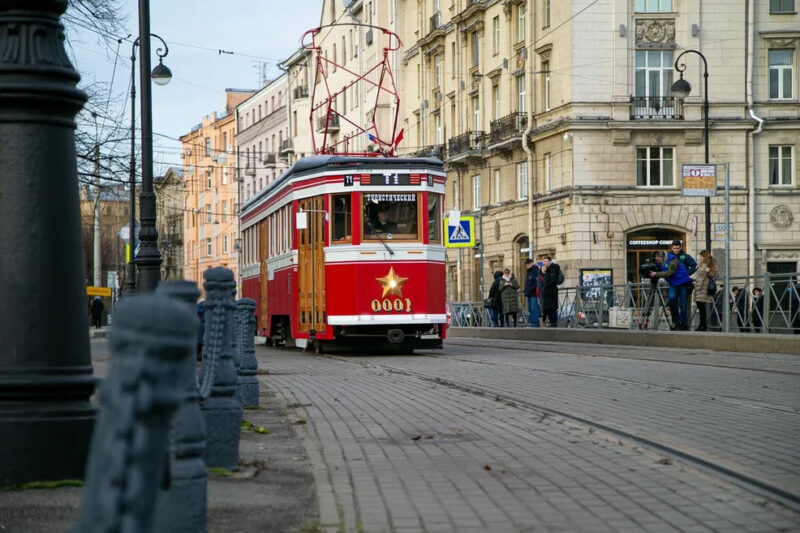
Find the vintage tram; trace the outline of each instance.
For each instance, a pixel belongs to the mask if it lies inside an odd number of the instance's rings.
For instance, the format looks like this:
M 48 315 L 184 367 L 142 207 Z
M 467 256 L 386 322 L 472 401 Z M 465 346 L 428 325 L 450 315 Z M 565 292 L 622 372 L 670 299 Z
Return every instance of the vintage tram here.
M 445 253 L 442 224 L 445 177 L 441 160 L 432 158 L 362 157 L 331 155 L 313 155 L 300 160 L 241 208 L 242 252 L 242 294 L 256 301 L 258 329 L 268 342 L 314 348 L 318 352 L 332 345 L 407 353 L 417 348 L 441 348 L 446 331 L 445 274 Z

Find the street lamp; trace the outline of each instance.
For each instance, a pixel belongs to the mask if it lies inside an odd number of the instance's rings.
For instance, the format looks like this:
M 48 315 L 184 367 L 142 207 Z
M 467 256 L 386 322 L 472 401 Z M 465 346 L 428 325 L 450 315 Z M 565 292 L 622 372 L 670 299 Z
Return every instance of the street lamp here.
M 160 279 L 160 269 L 161 259 L 157 243 L 155 195 L 153 191 L 152 140 L 152 105 L 149 79 L 162 86 L 168 84 L 172 77 L 170 69 L 163 64 L 163 59 L 168 53 L 168 46 L 160 36 L 149 32 L 149 1 L 142 0 L 139 7 L 140 13 L 140 36 L 132 43 L 131 60 L 131 142 L 129 184 L 130 188 L 130 254 L 126 267 L 125 294 L 134 294 L 137 290 L 135 263 L 139 263 L 140 280 L 138 286 L 140 293 L 154 290 Z M 141 206 L 141 240 L 139 257 L 134 263 L 134 256 L 136 245 L 135 216 L 135 95 L 136 46 L 140 46 L 141 64 L 140 74 L 142 86 L 141 103 L 142 143 L 142 188 L 140 196 Z M 156 48 L 159 63 L 150 73 L 150 39 L 141 40 L 141 34 L 157 38 L 163 44 L 163 48 Z
M 695 53 L 702 59 L 704 66 L 704 102 L 703 106 L 704 126 L 705 164 L 709 164 L 709 112 L 708 89 L 708 65 L 705 56 L 700 52 L 692 48 L 681 53 L 676 59 L 674 67 L 680 74 L 680 78 L 673 83 L 671 87 L 671 93 L 677 98 L 682 101 L 691 93 L 691 86 L 689 82 L 684 79 L 683 75 L 686 68 L 686 64 L 678 64 L 682 56 L 688 53 Z M 710 197 L 705 195 L 705 219 L 706 249 L 711 251 L 711 216 Z

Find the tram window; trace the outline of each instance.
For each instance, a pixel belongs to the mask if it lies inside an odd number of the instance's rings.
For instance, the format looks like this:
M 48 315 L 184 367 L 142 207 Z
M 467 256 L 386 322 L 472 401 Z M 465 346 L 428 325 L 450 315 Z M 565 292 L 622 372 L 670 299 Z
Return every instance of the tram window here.
M 352 220 L 351 197 L 350 193 L 342 195 L 333 195 L 332 200 L 333 205 L 332 242 L 345 241 L 352 241 Z
M 429 193 L 428 196 L 427 206 L 428 212 L 428 238 L 430 243 L 441 243 L 441 234 L 440 236 L 441 225 L 440 218 L 441 206 L 440 202 L 441 196 L 437 194 Z
M 364 225 L 363 232 L 365 240 L 393 239 L 408 240 L 418 240 L 417 220 L 418 222 L 418 193 L 373 193 L 363 195 L 364 219 Z

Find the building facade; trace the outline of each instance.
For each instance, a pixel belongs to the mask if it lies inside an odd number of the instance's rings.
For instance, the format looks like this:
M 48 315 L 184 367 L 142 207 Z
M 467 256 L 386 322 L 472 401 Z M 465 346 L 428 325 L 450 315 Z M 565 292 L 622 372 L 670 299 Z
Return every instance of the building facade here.
M 242 203 L 254 196 L 288 168 L 287 153 L 284 149 L 289 138 L 287 109 L 288 95 L 288 76 L 283 74 L 266 85 L 259 91 L 236 107 L 236 139 L 242 188 Z
M 235 245 L 238 234 L 238 220 L 239 184 L 237 180 L 236 143 L 236 106 L 253 95 L 255 91 L 227 89 L 225 110 L 221 113 L 214 112 L 207 116 L 187 134 L 181 137 L 183 154 L 184 218 L 184 279 L 198 282 L 202 290 L 203 272 L 209 268 L 221 266 L 232 270 L 238 280 L 238 253 Z
M 161 269 L 161 280 L 183 280 L 184 256 L 183 238 L 184 228 L 184 201 L 183 168 L 169 167 L 165 174 L 154 179 L 154 189 L 156 197 L 156 214 L 159 250 L 162 258 Z
M 668 241 L 681 238 L 690 254 L 706 246 L 704 199 L 682 195 L 682 165 L 705 162 L 703 61 L 693 52 L 682 57 L 692 90 L 684 102 L 671 95 L 670 86 L 679 76 L 673 63 L 687 48 L 700 51 L 709 62 L 710 162 L 717 165 L 717 196 L 711 199 L 711 226 L 724 234 L 724 201 L 721 192 L 726 163 L 730 171 L 732 239 L 731 270 L 734 276 L 798 268 L 800 231 L 796 218 L 800 210 L 796 158 L 800 133 L 798 89 L 798 16 L 791 2 L 731 0 L 711 3 L 674 0 L 610 0 L 567 2 L 507 0 L 422 0 L 419 9 L 399 10 L 396 26 L 405 45 L 401 52 L 401 91 L 405 99 L 403 117 L 407 135 L 406 152 L 418 155 L 441 154 L 448 170 L 447 207 L 477 216 L 479 247 L 448 252 L 448 293 L 452 300 L 480 300 L 495 269 L 508 266 L 519 277 L 524 276 L 524 258 L 551 255 L 560 263 L 570 285 L 577 285 L 582 269 L 612 270 L 614 283 L 639 280 L 638 265 Z M 717 234 L 711 248 L 716 257 L 723 258 L 722 242 Z

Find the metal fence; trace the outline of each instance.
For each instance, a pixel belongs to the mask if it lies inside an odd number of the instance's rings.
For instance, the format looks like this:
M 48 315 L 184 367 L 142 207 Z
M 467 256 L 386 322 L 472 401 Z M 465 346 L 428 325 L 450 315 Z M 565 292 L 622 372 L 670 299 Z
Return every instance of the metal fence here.
M 755 276 L 731 277 L 728 284 L 721 278 L 717 278 L 718 289 L 708 307 L 708 331 L 737 331 L 766 334 L 771 333 L 800 333 L 800 273 L 767 274 Z M 668 284 L 663 280 L 655 286 L 649 282 L 587 287 L 559 287 L 558 327 L 670 330 L 671 318 L 668 303 Z M 450 302 L 448 308 L 452 327 L 494 327 L 483 302 Z M 528 322 L 526 298 L 520 293 L 520 312 L 517 317 L 517 324 L 524 327 Z M 696 327 L 699 319 L 696 304 L 692 301 L 689 312 L 691 330 Z M 762 289 L 761 296 L 754 296 L 753 289 Z M 724 286 L 730 288 L 727 299 Z M 732 289 L 739 287 L 735 295 Z

